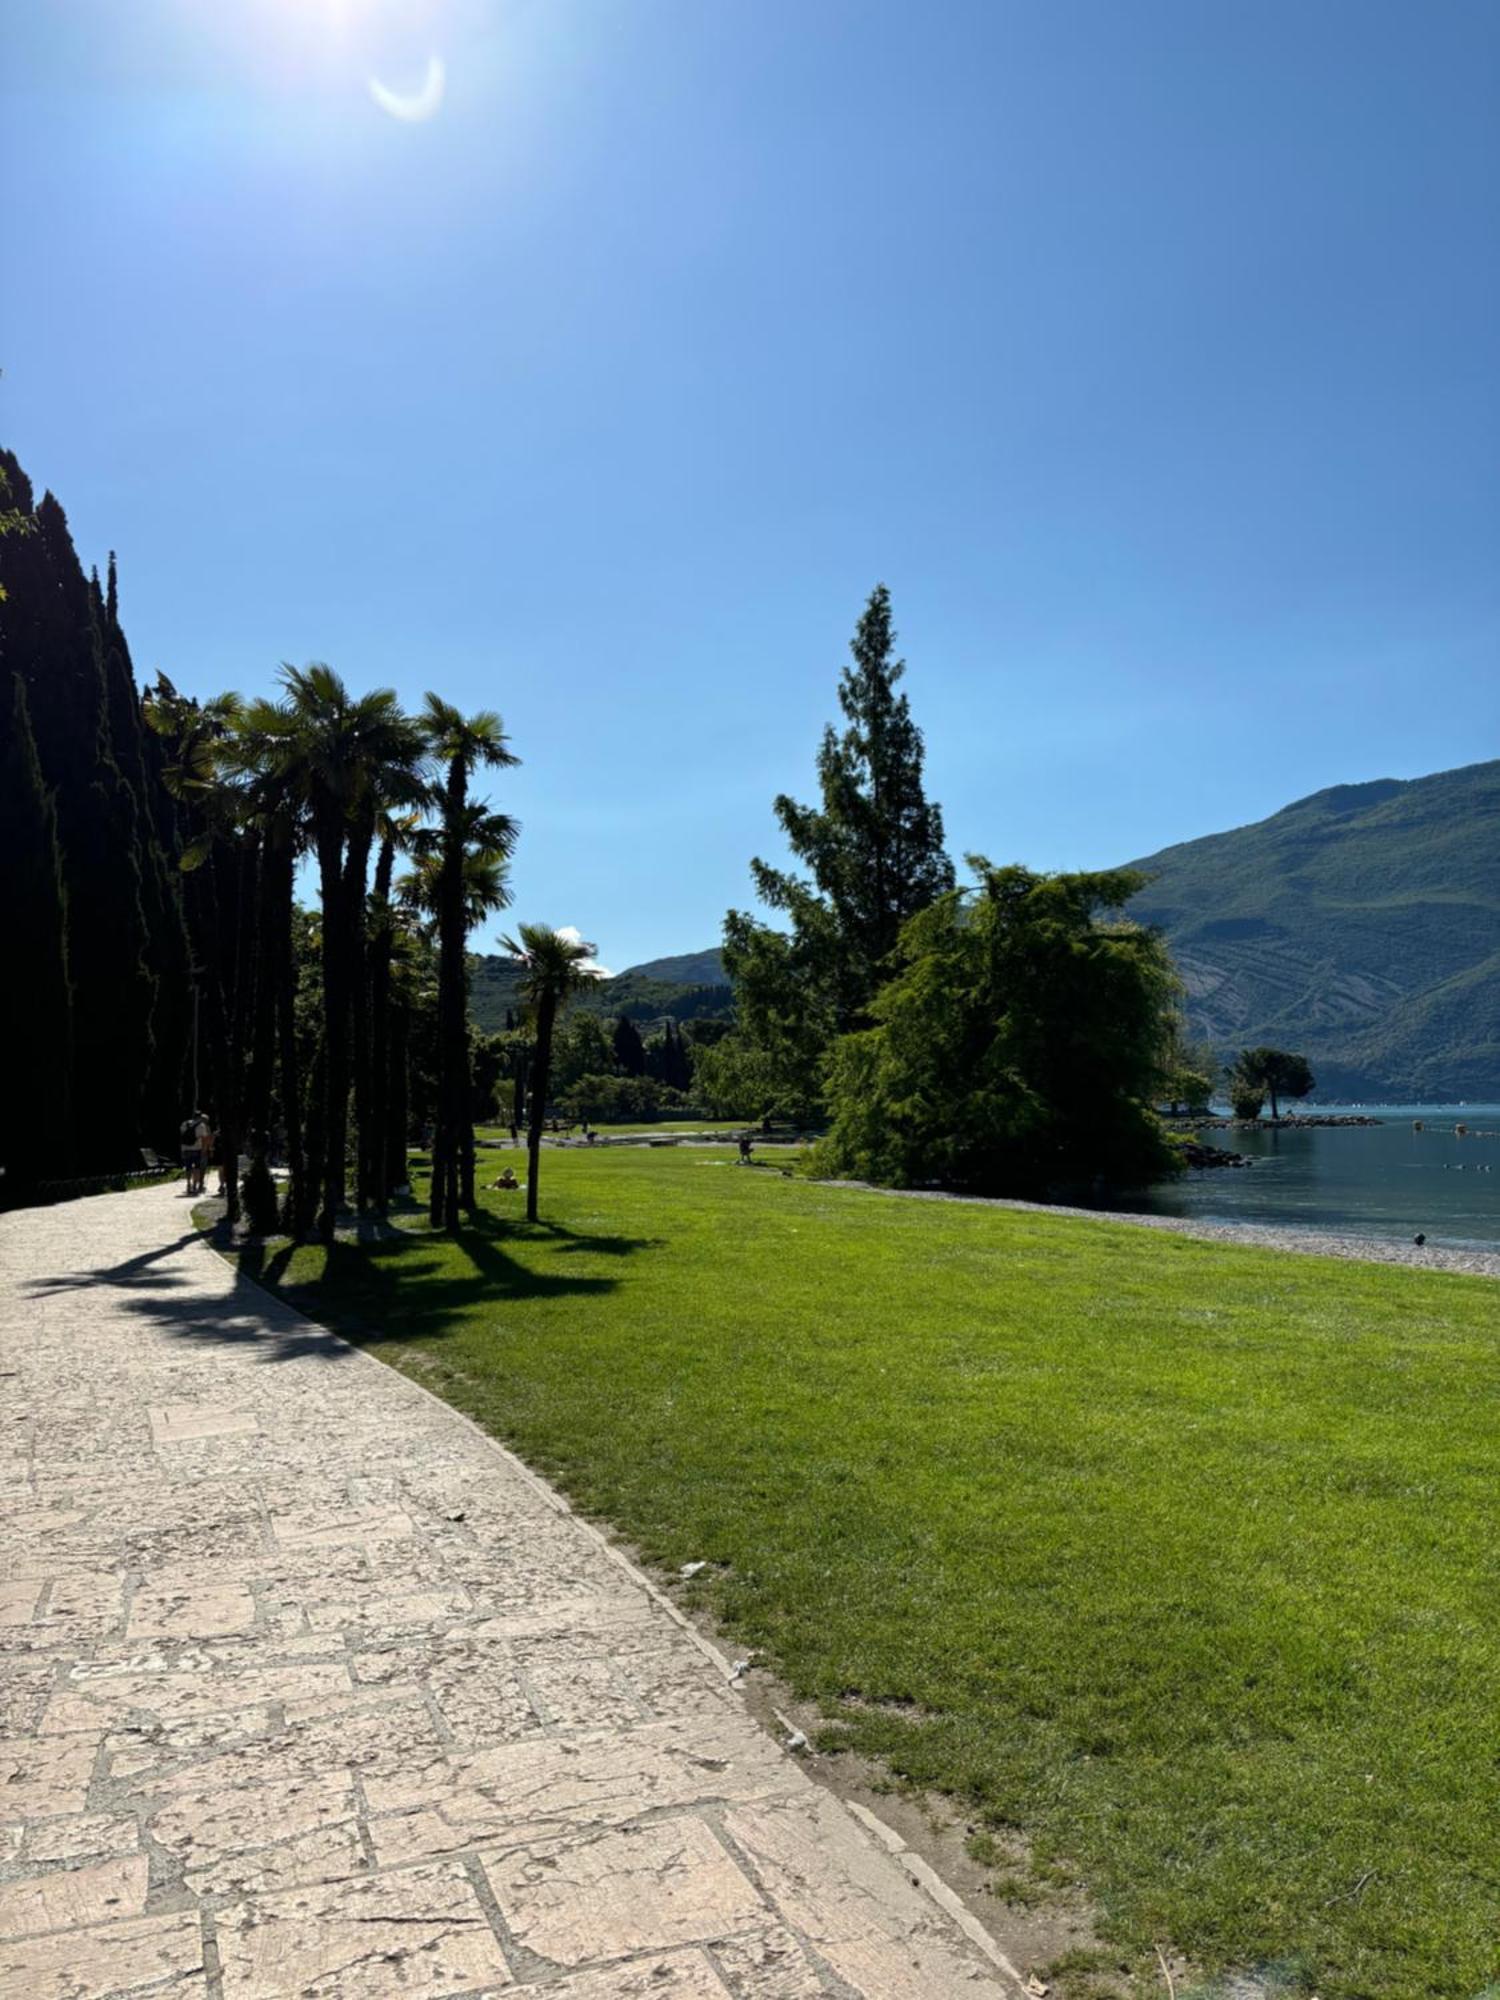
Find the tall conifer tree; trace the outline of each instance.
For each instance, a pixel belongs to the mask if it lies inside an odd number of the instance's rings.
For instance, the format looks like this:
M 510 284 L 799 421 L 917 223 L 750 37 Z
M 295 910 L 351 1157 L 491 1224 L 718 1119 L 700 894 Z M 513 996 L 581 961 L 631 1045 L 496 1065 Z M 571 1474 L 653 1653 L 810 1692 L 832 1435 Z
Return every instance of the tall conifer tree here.
M 821 1061 L 834 1036 L 863 1025 L 905 921 L 953 887 L 955 873 L 944 849 L 941 809 L 925 795 L 924 746 L 905 693 L 898 690 L 906 664 L 896 656 L 889 591 L 881 584 L 871 594 L 855 632 L 837 693 L 847 726 L 826 728 L 816 761 L 821 803 L 810 807 L 781 794 L 773 806 L 789 846 L 806 873 L 777 869 L 756 858 L 750 868 L 760 899 L 789 920 L 787 931 L 774 930 L 750 915 L 731 910 L 725 922 L 724 963 L 736 987 L 742 1037 L 765 1053 L 780 1074 L 786 1109 L 803 1113 L 819 1101 Z

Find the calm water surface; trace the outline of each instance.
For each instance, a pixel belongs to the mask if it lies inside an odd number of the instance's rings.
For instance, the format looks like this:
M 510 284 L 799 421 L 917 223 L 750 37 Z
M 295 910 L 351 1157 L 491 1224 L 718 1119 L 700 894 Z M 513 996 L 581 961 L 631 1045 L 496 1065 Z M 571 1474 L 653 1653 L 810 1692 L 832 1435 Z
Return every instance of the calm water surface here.
M 1437 1245 L 1500 1247 L 1500 1104 L 1316 1106 L 1318 1113 L 1359 1112 L 1386 1121 L 1374 1127 L 1244 1131 L 1203 1131 L 1204 1142 L 1252 1155 L 1252 1167 L 1192 1172 L 1133 1204 L 1150 1212 L 1228 1222 L 1251 1222 L 1409 1240 L 1420 1230 Z M 1471 1136 L 1456 1138 L 1454 1126 L 1466 1123 Z

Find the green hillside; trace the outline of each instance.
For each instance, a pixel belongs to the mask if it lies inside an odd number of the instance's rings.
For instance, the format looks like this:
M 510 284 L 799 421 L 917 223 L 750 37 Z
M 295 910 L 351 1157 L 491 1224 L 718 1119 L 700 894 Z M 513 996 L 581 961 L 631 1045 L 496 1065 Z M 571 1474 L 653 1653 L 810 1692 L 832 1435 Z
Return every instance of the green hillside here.
M 598 982 L 573 1003 L 579 1009 L 611 1016 L 624 1015 L 638 1022 L 671 1017 L 679 1021 L 710 1016 L 727 1016 L 732 1010 L 732 991 L 725 982 L 717 951 L 649 962 Z M 471 1015 L 482 1032 L 494 1032 L 504 1027 L 506 1012 L 520 1010 L 518 971 L 512 959 L 488 956 L 472 960 Z
M 678 955 L 645 962 L 631 969 L 620 977 L 651 980 L 693 987 L 723 986 L 727 984 L 721 953 L 717 948 L 705 951 Z
M 1475 1098 L 1500 1092 L 1500 760 L 1411 781 L 1381 780 L 1318 792 L 1258 824 L 1178 845 L 1134 864 L 1153 878 L 1132 913 L 1164 929 L 1187 985 L 1190 1030 L 1226 1055 L 1247 1044 L 1271 1043 L 1306 1051 L 1319 1077 L 1320 1094 Z

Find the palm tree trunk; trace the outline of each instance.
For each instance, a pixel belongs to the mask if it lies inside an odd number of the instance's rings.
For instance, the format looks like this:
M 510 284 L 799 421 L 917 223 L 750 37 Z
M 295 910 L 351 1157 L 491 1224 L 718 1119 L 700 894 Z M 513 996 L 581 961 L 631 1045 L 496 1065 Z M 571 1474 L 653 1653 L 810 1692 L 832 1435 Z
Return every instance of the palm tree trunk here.
M 271 856 L 269 872 L 272 887 L 266 943 L 270 981 L 273 993 L 279 1061 L 280 1105 L 285 1133 L 289 1188 L 283 1214 L 284 1225 L 300 1241 L 312 1221 L 312 1187 L 304 1143 L 302 1095 L 295 1009 L 296 971 L 292 926 L 294 899 L 294 861 L 289 846 Z
M 531 1101 L 528 1140 L 527 1220 L 534 1223 L 538 1218 L 538 1191 L 541 1142 L 550 1075 L 553 1033 L 557 1002 L 552 993 L 543 993 L 538 1002 L 535 1047 L 531 1068 Z
M 472 1058 L 468 1029 L 467 1006 L 467 980 L 465 975 L 464 990 L 464 1026 L 460 1072 L 460 1113 L 458 1143 L 458 1156 L 460 1187 L 458 1197 L 461 1207 L 471 1215 L 477 1207 L 476 1178 L 476 1146 L 474 1126 L 474 1092 Z
M 373 931 L 369 946 L 367 971 L 369 1024 L 367 1102 L 360 1120 L 359 1150 L 361 1198 L 383 1212 L 393 1183 L 387 1173 L 390 1083 L 392 919 L 389 902 L 395 850 L 394 840 L 388 835 L 381 842 L 376 865 L 372 911 Z
M 343 831 L 331 808 L 324 808 L 317 834 L 322 909 L 323 1009 L 323 1042 L 322 1195 L 317 1232 L 325 1243 L 333 1242 L 339 1213 L 344 1206 L 349 1088 L 349 1012 L 348 945 L 341 877 Z
M 439 916 L 439 1075 L 437 1117 L 434 1141 L 430 1219 L 432 1227 L 456 1231 L 459 1221 L 459 1165 L 463 1080 L 467 1068 L 464 947 L 463 818 L 468 776 L 462 758 L 456 756 L 450 763 L 444 798 L 444 845 Z
M 355 1200 L 360 1210 L 365 1207 L 367 1188 L 365 1169 L 367 1133 L 371 1123 L 371 1058 L 369 994 L 367 980 L 366 904 L 368 860 L 373 838 L 373 816 L 365 813 L 349 832 L 343 880 L 343 889 L 352 1027 L 353 1086 L 357 1137 Z
M 409 1118 L 409 1065 L 410 1009 L 404 996 L 396 995 L 390 1009 L 390 1040 L 387 1070 L 388 1100 L 384 1133 L 383 1179 L 387 1191 L 406 1184 L 408 1178 L 407 1153 Z

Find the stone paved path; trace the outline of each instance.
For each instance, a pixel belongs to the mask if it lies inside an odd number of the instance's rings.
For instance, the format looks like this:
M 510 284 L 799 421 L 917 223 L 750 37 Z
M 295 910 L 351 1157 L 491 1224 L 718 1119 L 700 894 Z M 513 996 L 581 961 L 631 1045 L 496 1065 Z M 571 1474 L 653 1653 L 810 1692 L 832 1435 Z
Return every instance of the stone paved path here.
M 1008 1968 L 921 1887 L 922 1863 L 888 1849 L 752 1721 L 717 1663 L 603 1541 L 462 1418 L 243 1283 L 191 1233 L 186 1200 L 171 1186 L 0 1217 L 0 1471 L 6 1499 L 0 1554 L 0 1993 L 7 2000 L 83 2000 L 158 1992 L 178 2000 L 352 2000 L 547 1993 L 564 2000 L 933 2000 L 1020 1992 Z

